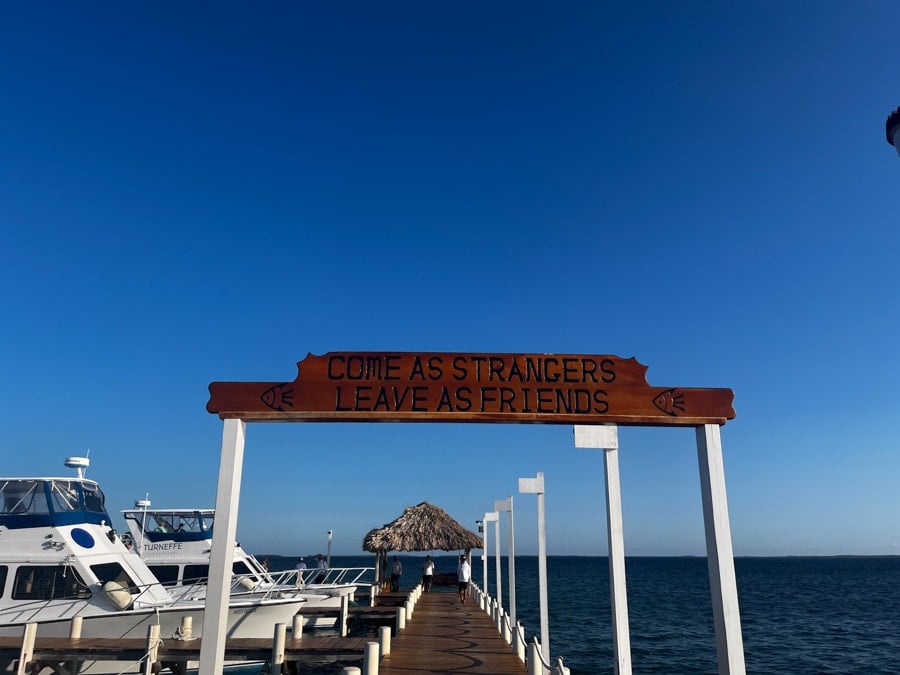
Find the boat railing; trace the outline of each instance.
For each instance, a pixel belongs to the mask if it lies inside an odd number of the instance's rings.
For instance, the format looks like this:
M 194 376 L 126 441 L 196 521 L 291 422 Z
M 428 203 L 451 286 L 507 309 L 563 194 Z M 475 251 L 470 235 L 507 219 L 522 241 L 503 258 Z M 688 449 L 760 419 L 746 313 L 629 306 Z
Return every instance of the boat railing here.
M 315 586 L 371 585 L 374 579 L 374 567 L 359 567 L 341 568 L 335 567 L 333 568 L 317 568 L 288 570 L 280 572 L 269 572 L 268 576 L 272 585 L 282 588 L 292 586 L 301 588 Z

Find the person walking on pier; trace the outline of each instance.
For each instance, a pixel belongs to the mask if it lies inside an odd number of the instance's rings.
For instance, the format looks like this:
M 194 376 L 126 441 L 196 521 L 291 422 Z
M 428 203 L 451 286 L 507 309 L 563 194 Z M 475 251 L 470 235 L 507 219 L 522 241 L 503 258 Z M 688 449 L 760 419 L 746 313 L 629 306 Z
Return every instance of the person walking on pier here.
M 423 575 L 422 577 L 424 592 L 430 592 L 432 586 L 435 563 L 429 554 L 423 564 Z
M 397 556 L 394 556 L 392 567 L 391 580 L 391 591 L 395 592 L 399 590 L 400 584 L 400 580 L 402 573 L 402 565 Z
M 460 603 L 464 603 L 466 601 L 468 593 L 468 588 L 471 575 L 471 569 L 465 555 L 461 555 L 457 570 L 458 586 Z

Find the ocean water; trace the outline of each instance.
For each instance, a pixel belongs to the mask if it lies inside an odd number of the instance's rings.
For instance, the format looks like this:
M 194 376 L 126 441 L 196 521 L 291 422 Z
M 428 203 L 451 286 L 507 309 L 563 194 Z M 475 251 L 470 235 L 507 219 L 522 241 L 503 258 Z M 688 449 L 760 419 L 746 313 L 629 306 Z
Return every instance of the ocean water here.
M 900 557 L 737 558 L 735 562 L 747 672 L 757 674 L 799 674 L 900 673 Z M 626 565 L 633 673 L 717 674 L 714 631 L 706 559 L 697 557 L 627 557 Z M 603 557 L 550 556 L 547 562 L 550 645 L 553 658 L 561 657 L 574 675 L 614 673 L 607 558 Z M 537 557 L 516 556 L 517 617 L 529 636 L 540 635 Z M 405 567 L 401 585 L 413 586 L 421 569 L 421 557 L 398 554 Z M 372 566 L 373 556 L 333 557 L 334 566 Z M 455 556 L 436 556 L 438 573 L 455 571 Z M 506 557 L 502 558 L 503 607 L 509 608 Z M 473 558 L 473 580 L 481 586 L 483 564 L 477 552 Z M 488 560 L 488 593 L 495 595 L 495 558 Z M 270 556 L 273 570 L 291 567 L 293 559 Z

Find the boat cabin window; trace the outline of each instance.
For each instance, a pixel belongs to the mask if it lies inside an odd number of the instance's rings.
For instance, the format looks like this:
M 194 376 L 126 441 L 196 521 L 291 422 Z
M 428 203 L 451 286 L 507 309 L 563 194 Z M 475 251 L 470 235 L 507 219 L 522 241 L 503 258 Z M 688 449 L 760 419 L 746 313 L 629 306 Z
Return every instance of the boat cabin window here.
M 149 565 L 149 569 L 161 584 L 168 585 L 173 585 L 177 583 L 178 579 L 179 565 L 166 564 L 164 565 Z
M 19 567 L 16 571 L 15 581 L 12 595 L 13 599 L 22 600 L 81 599 L 91 598 L 91 593 L 75 569 L 69 566 L 60 565 L 54 566 L 33 566 L 25 565 Z
M 5 593 L 6 580 L 8 575 L 8 567 L 5 565 L 0 565 L 0 597 L 3 597 Z
M 130 593 L 138 593 L 140 590 L 122 566 L 117 562 L 109 562 L 111 563 L 98 564 L 90 566 L 91 571 L 95 574 L 101 584 L 104 584 L 109 581 L 114 581 L 127 587 Z
M 79 494 L 74 482 L 63 480 L 55 480 L 50 482 L 50 499 L 53 510 L 57 512 L 77 511 L 81 509 Z
M 82 484 L 82 488 L 84 496 L 85 509 L 92 512 L 103 513 L 105 512 L 104 495 L 97 486 L 88 484 Z
M 49 510 L 44 490 L 44 482 L 33 480 L 8 480 L 0 484 L 0 509 L 0 513 L 20 515 L 27 514 L 48 514 Z
M 183 577 L 183 584 L 200 583 L 207 583 L 209 572 L 209 564 L 198 565 L 200 564 L 195 564 L 193 565 L 185 565 Z
M 235 561 L 233 564 L 233 574 L 238 575 L 247 575 L 256 573 L 243 561 Z
M 164 532 L 164 533 L 176 531 L 176 527 L 173 523 L 175 518 L 169 515 L 159 514 L 151 514 L 150 517 L 151 523 L 150 530 L 154 532 Z

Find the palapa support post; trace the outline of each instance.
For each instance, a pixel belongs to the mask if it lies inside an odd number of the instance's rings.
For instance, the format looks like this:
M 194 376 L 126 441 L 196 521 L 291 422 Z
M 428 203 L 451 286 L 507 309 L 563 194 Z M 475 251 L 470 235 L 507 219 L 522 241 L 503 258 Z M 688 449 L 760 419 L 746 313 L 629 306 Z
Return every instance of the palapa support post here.
M 745 665 L 729 517 L 727 506 L 720 427 L 714 423 L 696 427 L 696 434 L 707 551 L 710 587 L 715 628 L 718 670 L 720 675 L 745 675 Z
M 618 437 L 616 425 L 575 425 L 574 430 L 576 448 L 587 448 L 602 449 L 604 453 L 604 472 L 606 500 L 610 594 L 615 655 L 615 674 L 620 675 L 631 675 L 632 670 L 625 562 L 623 517 L 618 457 Z

